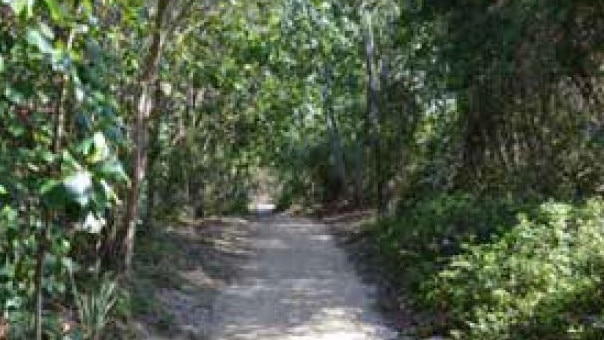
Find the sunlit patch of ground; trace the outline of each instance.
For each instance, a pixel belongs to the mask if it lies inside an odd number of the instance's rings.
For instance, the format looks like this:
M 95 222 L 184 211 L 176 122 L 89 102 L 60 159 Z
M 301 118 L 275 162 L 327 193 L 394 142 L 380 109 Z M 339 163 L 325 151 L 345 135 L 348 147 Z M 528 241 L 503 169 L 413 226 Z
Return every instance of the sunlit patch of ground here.
M 221 340 L 274 339 L 333 339 L 352 340 L 397 339 L 397 334 L 383 323 L 381 317 L 374 309 L 374 289 L 361 282 L 348 262 L 343 251 L 337 247 L 325 225 L 308 220 L 274 217 L 261 224 L 251 242 L 257 251 L 241 269 L 242 273 L 238 280 L 227 286 L 216 299 L 213 311 L 214 317 L 211 339 Z
M 189 223 L 184 227 L 174 227 L 157 237 L 153 246 L 161 249 L 143 249 L 143 253 L 156 254 L 139 260 L 153 281 L 155 298 L 169 317 L 164 322 L 164 329 L 160 332 L 151 326 L 141 337 L 147 339 L 282 340 L 386 340 L 400 338 L 376 310 L 376 289 L 360 280 L 343 250 L 337 246 L 326 225 L 311 220 L 277 216 L 270 216 L 248 221 L 218 219 L 212 222 Z M 150 317 L 151 324 L 158 321 Z
M 249 245 L 249 234 L 254 232 L 255 223 L 241 218 L 207 218 L 209 219 L 182 221 L 178 224 L 142 241 L 139 247 L 137 260 L 138 284 L 135 300 L 138 305 L 139 339 L 205 339 L 212 319 L 211 313 L 215 298 L 222 288 L 229 284 L 238 273 L 240 265 L 251 253 Z

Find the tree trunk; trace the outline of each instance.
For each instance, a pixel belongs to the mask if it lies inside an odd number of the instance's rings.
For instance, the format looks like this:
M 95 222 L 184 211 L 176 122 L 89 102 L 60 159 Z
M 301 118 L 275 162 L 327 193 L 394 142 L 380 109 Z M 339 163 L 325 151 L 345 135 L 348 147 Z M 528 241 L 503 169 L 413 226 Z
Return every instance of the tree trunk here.
M 378 96 L 380 89 L 379 79 L 375 73 L 376 64 L 375 61 L 375 42 L 371 14 L 367 13 L 367 19 L 366 52 L 366 67 L 368 84 L 367 91 L 367 109 L 366 122 L 368 130 L 368 137 L 370 146 L 374 155 L 376 183 L 376 196 L 378 212 L 381 217 L 385 211 L 384 190 L 384 186 L 381 156 L 380 129 Z
M 140 83 L 140 95 L 132 129 L 134 143 L 133 158 L 133 164 L 131 174 L 131 185 L 129 189 L 127 200 L 126 211 L 124 219 L 124 226 L 126 233 L 124 240 L 124 248 L 125 258 L 124 267 L 127 276 L 130 276 L 132 271 L 132 260 L 134 252 L 134 246 L 140 193 L 140 189 L 145 176 L 147 161 L 147 145 L 148 133 L 147 121 L 154 107 L 154 101 L 151 93 L 158 71 L 158 66 L 161 56 L 164 39 L 162 32 L 163 26 L 163 19 L 170 0 L 158 0 L 157 10 L 153 32 L 152 43 L 144 62 L 145 67 L 139 79 Z
M 147 169 L 149 173 L 147 185 L 147 204 L 145 214 L 145 223 L 147 226 L 151 226 L 153 222 L 153 210 L 155 209 L 156 187 L 156 176 L 153 172 L 155 164 L 160 154 L 159 135 L 161 120 L 161 111 L 163 110 L 161 98 L 162 93 L 159 81 L 156 81 L 155 96 L 155 108 L 151 120 L 149 131 L 149 148 Z
M 363 178 L 364 174 L 363 167 L 363 145 L 362 140 L 358 140 L 355 144 L 354 157 L 354 179 L 355 183 L 354 192 L 354 202 L 356 207 L 359 208 L 363 206 Z
M 330 100 L 331 77 L 326 67 L 324 77 L 325 82 L 323 92 L 323 102 L 324 112 L 329 136 L 331 151 L 329 152 L 333 155 L 335 164 L 334 165 L 335 169 L 336 181 L 334 188 L 336 192 L 331 192 L 330 199 L 337 200 L 340 196 L 341 193 L 347 182 L 346 175 L 346 169 L 343 148 L 337 122 Z

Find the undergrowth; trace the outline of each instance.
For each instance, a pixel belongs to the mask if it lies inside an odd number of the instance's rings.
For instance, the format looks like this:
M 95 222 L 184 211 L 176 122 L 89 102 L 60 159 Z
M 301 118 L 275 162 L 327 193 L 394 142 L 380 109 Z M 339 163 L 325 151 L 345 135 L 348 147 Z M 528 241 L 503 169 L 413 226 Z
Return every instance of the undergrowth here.
M 457 339 L 604 339 L 602 279 L 604 267 L 604 232 L 602 221 L 604 214 L 604 202 L 598 198 L 575 204 L 552 202 L 519 204 L 508 198 L 504 199 L 477 197 L 467 194 L 444 194 L 417 202 L 404 208 L 397 216 L 367 227 L 377 243 L 384 261 L 400 279 L 418 307 L 441 316 L 441 323 L 433 326 L 432 332 L 444 332 Z

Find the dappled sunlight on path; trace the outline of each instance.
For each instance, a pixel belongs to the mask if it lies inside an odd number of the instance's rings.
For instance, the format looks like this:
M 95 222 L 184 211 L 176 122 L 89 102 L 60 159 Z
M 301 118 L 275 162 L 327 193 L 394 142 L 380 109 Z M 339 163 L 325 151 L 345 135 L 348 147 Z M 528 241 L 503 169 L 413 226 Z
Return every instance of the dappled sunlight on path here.
M 257 251 L 242 267 L 240 279 L 224 288 L 217 298 L 213 310 L 213 327 L 210 338 L 218 340 L 276 339 L 309 340 L 333 339 L 352 340 L 395 339 L 397 334 L 384 325 L 380 317 L 373 309 L 374 289 L 363 284 L 347 261 L 346 256 L 335 244 L 324 225 L 301 219 L 274 217 L 260 223 L 259 230 L 250 242 Z

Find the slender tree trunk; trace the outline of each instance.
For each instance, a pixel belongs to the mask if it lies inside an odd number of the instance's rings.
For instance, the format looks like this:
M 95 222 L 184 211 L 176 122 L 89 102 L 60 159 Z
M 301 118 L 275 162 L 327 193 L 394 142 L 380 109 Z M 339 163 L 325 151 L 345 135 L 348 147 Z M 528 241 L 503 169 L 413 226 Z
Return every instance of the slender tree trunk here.
M 383 215 L 385 211 L 384 188 L 383 173 L 381 155 L 379 108 L 378 97 L 380 89 L 379 79 L 375 71 L 376 67 L 375 42 L 371 14 L 367 13 L 367 20 L 366 51 L 366 65 L 368 85 L 367 92 L 367 113 L 366 117 L 370 144 L 374 155 L 376 183 L 376 197 L 379 216 Z
M 36 261 L 35 284 L 36 305 L 35 310 L 35 336 L 36 340 L 42 340 L 43 324 L 43 303 L 44 305 L 43 288 L 44 264 L 46 256 L 46 249 L 47 231 L 49 227 L 48 223 L 45 224 L 44 230 L 39 232 L 38 239 L 38 248 Z M 50 219 L 49 213 L 46 213 L 45 219 L 47 223 Z
M 163 110 L 162 99 L 162 92 L 159 80 L 156 81 L 155 94 L 155 108 L 151 120 L 149 131 L 149 149 L 147 169 L 149 173 L 147 185 L 147 203 L 145 221 L 146 225 L 151 226 L 153 222 L 153 210 L 155 209 L 156 187 L 156 176 L 153 172 L 154 167 L 160 154 L 159 135 L 161 120 L 161 111 Z
M 354 157 L 354 161 L 355 165 L 354 174 L 355 178 L 354 199 L 356 207 L 363 207 L 363 149 L 362 140 L 358 140 L 355 144 Z
M 334 157 L 336 174 L 337 185 L 336 192 L 330 193 L 334 195 L 332 199 L 338 199 L 347 182 L 346 175 L 346 169 L 343 149 L 341 137 L 338 127 L 337 121 L 330 101 L 331 77 L 328 73 L 330 73 L 325 68 L 324 75 L 325 82 L 323 90 L 323 104 L 325 117 L 330 141 L 331 153 Z
M 124 263 L 126 275 L 130 277 L 132 270 L 132 260 L 134 252 L 134 247 L 136 231 L 136 224 L 138 216 L 138 209 L 141 186 L 145 176 L 147 161 L 147 145 L 148 133 L 147 121 L 154 107 L 154 101 L 151 93 L 158 71 L 158 66 L 161 55 L 164 39 L 162 32 L 163 28 L 163 19 L 170 0 L 158 0 L 152 43 L 144 62 L 145 67 L 139 79 L 140 83 L 140 95 L 133 125 L 133 138 L 134 142 L 133 159 L 133 165 L 131 173 L 131 185 L 128 193 L 124 225 L 126 232 L 124 243 L 125 261 Z

